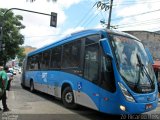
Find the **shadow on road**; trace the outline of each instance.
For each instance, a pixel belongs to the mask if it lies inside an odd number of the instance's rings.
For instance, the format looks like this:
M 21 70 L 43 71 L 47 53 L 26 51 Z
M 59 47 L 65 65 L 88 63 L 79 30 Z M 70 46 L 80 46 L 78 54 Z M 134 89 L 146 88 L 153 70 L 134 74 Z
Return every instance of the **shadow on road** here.
M 103 113 L 101 113 L 97 111 L 81 106 L 78 106 L 78 108 L 73 110 L 74 109 L 68 109 L 74 113 L 76 114 L 64 114 L 56 115 L 56 116 L 60 116 L 65 118 L 71 118 L 69 117 L 78 118 L 76 117 L 80 118 L 84 118 L 82 120 L 115 120 L 113 119 L 117 120 L 121 119 L 121 116 L 111 115 Z M 53 96 L 43 93 L 44 92 L 35 91 L 33 94 L 43 98 L 60 106 L 65 108 L 65 107 L 60 99 L 56 98 Z M 30 92 L 28 88 L 23 88 L 26 90 L 29 92 Z M 73 119 L 76 120 L 80 120 L 82 119 Z M 55 115 L 53 116 L 55 117 Z M 69 119 L 65 119 L 67 120 Z
M 42 120 L 40 119 L 47 116 L 48 119 L 46 120 L 50 120 L 49 118 L 53 118 L 51 120 L 129 120 L 127 119 L 132 120 L 142 119 L 145 120 L 151 120 L 157 118 L 157 116 L 148 115 L 148 114 L 131 115 L 111 115 L 99 112 L 82 106 L 77 107 L 79 108 L 72 110 L 73 109 L 68 109 L 74 113 L 75 114 L 51 114 L 45 115 L 47 114 L 42 115 L 41 113 L 41 115 L 37 115 L 37 116 L 41 116 L 40 118 L 38 117 L 37 120 Z M 40 92 L 36 91 L 35 90 L 34 95 L 38 95 L 37 96 L 47 100 L 48 101 L 52 102 L 60 106 L 65 108 L 61 100 L 54 98 L 56 97 Z M 24 88 L 29 92 L 30 92 L 28 88 Z M 160 117 L 159 115 L 158 117 Z

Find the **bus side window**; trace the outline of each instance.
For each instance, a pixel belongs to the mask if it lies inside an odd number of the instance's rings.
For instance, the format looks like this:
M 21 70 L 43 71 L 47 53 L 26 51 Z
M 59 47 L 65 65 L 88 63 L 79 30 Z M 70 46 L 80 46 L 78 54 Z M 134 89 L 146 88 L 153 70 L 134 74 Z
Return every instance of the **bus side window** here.
M 85 47 L 85 51 L 84 66 L 84 78 L 85 78 L 94 83 L 98 83 L 99 75 L 99 69 L 98 71 L 99 61 L 98 63 L 99 59 L 98 61 L 99 57 L 99 53 L 98 55 L 99 51 L 99 44 L 95 43 L 97 44 L 92 44 Z
M 114 70 L 113 72 L 112 62 L 110 58 L 106 56 L 103 56 L 102 54 L 102 60 L 101 64 L 102 62 L 101 75 L 101 87 L 111 92 L 115 92 L 116 88 L 115 83 Z
M 51 52 L 52 51 L 48 50 L 43 52 L 42 63 L 42 69 L 46 70 L 49 69 L 50 57 Z
M 50 68 L 53 69 L 60 69 L 61 67 L 61 58 L 62 46 L 58 46 L 58 47 L 53 48 L 51 53 L 51 57 Z
M 36 55 L 36 64 L 35 62 L 36 66 L 36 69 L 34 70 L 38 70 L 42 69 L 42 53 L 40 53 Z
M 82 75 L 81 64 L 80 57 L 81 59 L 81 39 L 78 39 L 78 40 L 68 43 L 63 46 L 63 50 L 62 65 L 62 69 L 66 71 L 67 72 L 77 74 L 81 76 Z
M 37 55 L 37 59 L 36 63 L 37 67 L 36 69 L 39 70 L 41 69 L 41 56 L 39 55 Z
M 34 66 L 33 65 L 33 57 L 29 57 L 27 63 L 27 70 L 32 70 Z

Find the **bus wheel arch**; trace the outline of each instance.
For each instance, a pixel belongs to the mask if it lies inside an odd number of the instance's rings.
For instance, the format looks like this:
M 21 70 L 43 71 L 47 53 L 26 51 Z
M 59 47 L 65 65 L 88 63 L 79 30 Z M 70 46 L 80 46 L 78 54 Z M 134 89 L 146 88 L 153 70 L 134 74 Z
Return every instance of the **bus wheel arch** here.
M 30 81 L 30 91 L 33 92 L 35 91 L 34 87 L 34 83 L 32 78 Z
M 61 92 L 62 90 L 61 94 L 61 98 L 63 103 L 66 108 L 74 109 L 77 108 L 77 104 L 75 104 L 75 100 L 73 91 L 71 85 L 67 83 L 63 84 L 62 87 Z

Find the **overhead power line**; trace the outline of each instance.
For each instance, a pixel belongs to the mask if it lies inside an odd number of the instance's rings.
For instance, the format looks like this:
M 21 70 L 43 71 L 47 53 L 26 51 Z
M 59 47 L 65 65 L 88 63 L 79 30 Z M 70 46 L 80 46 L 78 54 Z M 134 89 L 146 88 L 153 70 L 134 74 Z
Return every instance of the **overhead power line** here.
M 88 12 L 87 10 L 87 12 L 80 21 L 76 24 L 74 28 L 75 28 L 79 26 L 83 23 L 83 24 L 88 20 L 84 18 L 88 17 L 91 12 L 95 6 L 97 4 L 95 3 L 89 10 Z M 91 17 L 89 17 L 89 18 L 90 18 Z
M 144 26 L 151 25 L 155 24 L 160 23 L 160 19 L 159 21 L 155 21 L 151 23 L 145 23 L 141 24 L 143 23 L 129 25 L 123 26 L 119 26 L 118 28 L 133 27 L 134 26 L 142 26 L 146 25 Z
M 148 1 L 144 0 L 146 1 L 137 1 L 139 2 L 131 1 L 127 1 L 124 3 L 117 4 L 119 3 L 112 5 L 115 6 L 127 5 L 140 4 L 151 3 L 155 3 L 160 2 L 160 0 L 155 1 L 151 0 L 153 1 Z
M 135 22 L 127 23 L 119 25 L 117 26 L 128 26 L 142 24 L 142 25 L 146 24 L 158 22 L 160 21 L 160 18 L 156 18 L 158 19 L 153 19 L 142 21 Z
M 87 22 L 86 21 L 84 25 L 83 26 L 85 27 L 89 25 L 87 24 L 90 24 L 99 14 L 100 13 L 102 12 L 100 11 L 95 15 Z
M 124 18 L 128 18 L 138 16 L 147 14 L 160 11 L 160 9 L 156 9 L 158 10 L 149 11 L 141 13 L 128 16 L 115 18 L 110 20 L 115 21 L 116 21 L 116 20 Z

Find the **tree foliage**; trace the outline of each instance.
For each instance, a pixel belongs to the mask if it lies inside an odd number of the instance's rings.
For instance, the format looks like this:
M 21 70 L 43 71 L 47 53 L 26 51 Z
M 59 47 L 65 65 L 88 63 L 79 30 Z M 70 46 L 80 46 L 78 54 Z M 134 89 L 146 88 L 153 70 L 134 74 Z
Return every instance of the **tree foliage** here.
M 21 46 L 24 42 L 24 37 L 20 32 L 20 30 L 25 28 L 25 27 L 21 22 L 23 19 L 24 18 L 20 15 L 13 15 L 15 14 L 11 11 L 7 12 L 6 16 L 5 17 L 4 19 L 3 17 L 4 13 L 8 10 L 6 9 L 0 9 L 0 19 L 1 23 L 3 20 L 3 36 L 2 40 L 4 44 L 5 42 L 5 50 L 0 52 L 0 58 L 1 64 L 3 61 L 4 65 L 8 60 L 13 59 L 14 59 L 17 54 L 17 52 L 18 54 L 20 50 L 21 52 L 20 44 Z
M 17 54 L 17 58 L 19 59 L 19 66 L 22 66 L 22 63 L 26 55 L 24 52 L 25 51 L 24 47 L 20 47 L 20 48 Z

